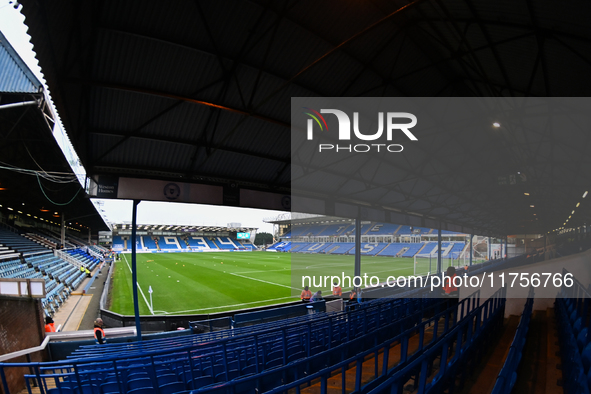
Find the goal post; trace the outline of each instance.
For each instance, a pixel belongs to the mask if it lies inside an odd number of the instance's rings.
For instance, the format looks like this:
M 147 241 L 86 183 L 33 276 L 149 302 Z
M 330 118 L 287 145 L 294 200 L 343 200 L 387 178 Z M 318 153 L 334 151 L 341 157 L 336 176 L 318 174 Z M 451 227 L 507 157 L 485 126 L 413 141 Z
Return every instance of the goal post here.
M 427 254 L 414 254 L 414 276 L 421 275 L 426 275 L 430 273 L 433 273 L 437 271 L 437 255 Z
M 436 252 L 432 254 L 416 254 L 414 257 L 414 275 L 426 275 L 430 273 L 432 274 L 437 272 L 437 264 L 438 256 Z M 457 268 L 463 267 L 469 264 L 469 259 L 466 261 L 466 255 L 460 252 L 449 252 L 446 256 L 442 256 L 441 263 L 442 270 L 445 271 L 449 266 L 453 266 Z

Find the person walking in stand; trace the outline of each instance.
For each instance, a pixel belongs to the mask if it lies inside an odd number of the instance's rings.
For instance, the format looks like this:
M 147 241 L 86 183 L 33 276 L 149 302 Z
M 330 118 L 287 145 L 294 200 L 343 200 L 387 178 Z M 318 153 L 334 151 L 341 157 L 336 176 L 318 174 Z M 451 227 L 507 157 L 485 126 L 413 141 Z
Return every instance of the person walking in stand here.
M 304 290 L 302 292 L 300 297 L 302 301 L 307 302 L 311 300 L 312 294 L 308 286 L 305 286 Z
M 52 318 L 48 316 L 48 317 L 45 318 L 45 332 L 56 332 L 55 325 L 55 324 Z
M 447 305 L 449 309 L 450 308 L 458 305 L 459 301 L 459 290 L 454 284 L 453 280 L 456 276 L 456 272 L 455 267 L 449 266 L 446 271 L 446 277 L 444 281 L 443 292 L 443 297 L 448 299 Z M 450 315 L 450 319 L 456 319 L 457 315 L 457 308 L 452 312 L 453 318 Z
M 104 324 L 102 319 L 101 318 L 97 318 L 94 322 L 94 337 L 97 344 L 105 344 L 106 342 L 105 333 L 103 328 Z
M 443 291 L 445 296 L 447 297 L 459 299 L 459 290 L 454 284 L 454 280 L 453 280 L 456 276 L 456 272 L 455 267 L 449 266 L 446 271 L 446 277 L 444 281 Z

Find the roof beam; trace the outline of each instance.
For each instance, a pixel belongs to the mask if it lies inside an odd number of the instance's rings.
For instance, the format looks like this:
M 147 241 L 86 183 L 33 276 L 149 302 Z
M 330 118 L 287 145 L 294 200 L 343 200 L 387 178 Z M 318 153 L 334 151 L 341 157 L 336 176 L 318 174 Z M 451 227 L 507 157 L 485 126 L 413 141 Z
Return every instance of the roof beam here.
M 486 26 L 482 21 L 475 8 L 471 0 L 464 0 L 473 16 L 476 18 L 476 21 L 480 28 L 487 42 L 490 46 L 491 50 L 503 77 L 505 84 L 512 96 L 514 96 L 514 93 L 511 82 L 509 78 L 505 67 L 501 60 L 498 52 L 496 46 L 492 44 L 492 40 Z M 441 4 L 441 0 L 437 1 Z
M 272 118 L 267 116 L 247 111 L 217 103 L 210 102 L 167 92 L 160 91 L 128 85 L 107 83 L 108 82 L 92 81 L 86 81 L 79 79 L 70 78 L 68 81 L 70 83 L 108 89 L 125 91 L 171 99 L 201 105 L 212 108 L 215 108 L 240 115 L 248 116 L 281 126 L 290 129 L 290 124 L 281 120 Z
M 91 129 L 87 131 L 92 134 L 115 136 L 126 138 L 135 138 L 155 141 L 187 145 L 199 147 L 204 146 L 205 143 L 202 138 L 196 139 L 170 138 L 170 137 L 159 135 L 153 135 L 123 131 Z M 229 152 L 266 159 L 288 164 L 292 161 L 289 157 L 283 157 L 275 155 L 249 151 L 248 150 L 228 147 L 221 147 L 217 149 L 225 152 Z

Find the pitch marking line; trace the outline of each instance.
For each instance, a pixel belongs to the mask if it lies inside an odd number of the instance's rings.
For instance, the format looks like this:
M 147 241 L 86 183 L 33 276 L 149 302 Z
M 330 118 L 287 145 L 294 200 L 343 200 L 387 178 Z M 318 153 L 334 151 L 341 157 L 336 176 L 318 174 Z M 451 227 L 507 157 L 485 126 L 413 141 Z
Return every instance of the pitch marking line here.
M 280 298 L 270 299 L 258 301 L 229 305 L 214 307 L 205 308 L 199 309 L 187 310 L 171 312 L 161 311 L 157 311 L 167 315 L 171 314 L 186 313 L 194 312 L 198 312 L 221 308 L 225 308 L 242 306 L 262 303 L 270 301 L 277 301 L 287 299 L 292 299 L 296 297 L 282 297 Z
M 154 315 L 154 312 L 148 302 L 139 284 L 140 283 L 136 281 L 136 283 L 141 294 L 144 300 L 152 315 Z M 124 254 L 124 258 L 127 265 L 130 271 L 131 272 L 132 272 L 131 268 Z
M 248 271 L 233 273 L 236 274 L 243 274 L 256 273 L 273 272 L 279 272 L 286 271 L 286 269 L 277 269 L 275 270 L 260 270 Z
M 267 281 L 260 279 L 250 277 L 242 275 L 235 273 L 229 273 L 232 275 L 238 276 L 244 278 L 269 284 L 283 287 L 296 290 L 301 291 L 301 288 L 296 288 L 289 286 L 272 282 Z

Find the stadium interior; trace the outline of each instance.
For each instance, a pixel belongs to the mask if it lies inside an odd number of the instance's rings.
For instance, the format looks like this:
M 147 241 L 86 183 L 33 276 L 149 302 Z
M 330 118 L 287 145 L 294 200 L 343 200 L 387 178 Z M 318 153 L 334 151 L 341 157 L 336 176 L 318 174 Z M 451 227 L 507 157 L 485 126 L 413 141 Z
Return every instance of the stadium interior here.
M 588 2 L 447 0 L 345 2 L 329 1 L 138 1 L 20 0 L 9 5 L 22 12 L 45 82 L 40 82 L 0 31 L 0 390 L 2 394 L 295 394 L 470 393 L 591 393 L 591 258 L 590 149 L 591 35 Z M 450 119 L 428 131 L 411 157 L 367 164 L 349 156 L 330 168 L 313 168 L 315 158 L 292 155 L 290 102 L 295 97 L 408 98 L 457 98 L 466 108 L 462 119 Z M 514 274 L 512 285 L 462 288 L 444 287 L 436 295 L 429 286 L 343 286 L 341 295 L 331 284 L 309 302 L 293 274 L 305 268 L 327 276 L 330 267 L 345 267 L 356 275 L 364 265 L 422 278 L 452 272 L 467 280 Z M 137 224 L 137 206 L 142 200 L 278 210 L 286 213 L 264 220 L 274 226 L 273 243 L 255 246 L 258 229 L 232 222 L 225 226 Z M 132 222 L 109 223 L 92 198 L 133 200 Z M 95 338 L 104 324 L 107 342 L 100 345 Z M 485 98 L 494 98 L 499 106 L 491 111 Z M 146 273 L 160 278 L 149 285 Z

